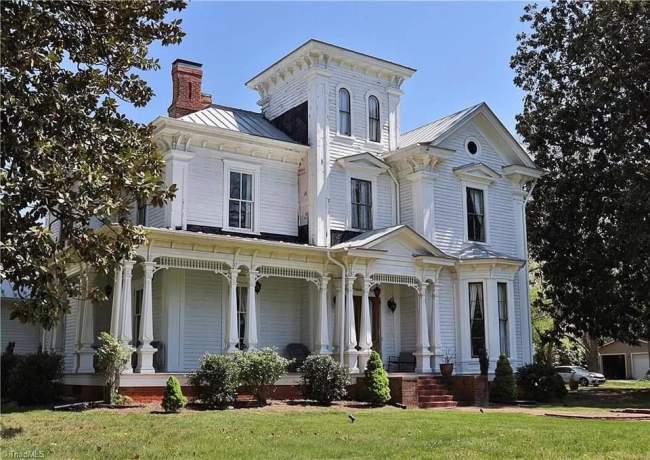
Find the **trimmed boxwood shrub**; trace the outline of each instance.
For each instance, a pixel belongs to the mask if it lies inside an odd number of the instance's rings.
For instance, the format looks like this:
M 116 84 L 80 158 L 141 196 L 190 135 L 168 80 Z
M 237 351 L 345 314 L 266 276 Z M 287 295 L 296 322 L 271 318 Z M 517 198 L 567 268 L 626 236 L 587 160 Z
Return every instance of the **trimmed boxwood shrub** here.
M 63 372 L 63 359 L 61 355 L 50 353 L 42 353 L 38 353 L 19 356 L 8 378 L 8 389 L 9 397 L 21 405 L 40 404 L 50 403 L 58 400 L 60 396 L 62 387 L 60 382 Z
M 537 401 L 546 402 L 551 400 L 564 398 L 568 392 L 562 379 L 555 371 L 552 367 L 537 363 L 521 366 L 516 373 L 516 378 L 517 384 L 522 393 L 520 397 Z
M 503 353 L 498 359 L 495 371 L 495 376 L 492 390 L 490 394 L 491 399 L 496 402 L 510 402 L 516 399 L 516 394 L 517 394 L 515 381 L 512 368 L 508 359 Z
M 313 400 L 321 404 L 328 405 L 333 401 L 342 400 L 347 394 L 347 386 L 351 384 L 349 370 L 338 363 L 329 356 L 325 355 L 311 355 L 307 357 L 299 371 L 301 375 L 301 387 L 304 399 Z
M 391 396 L 388 376 L 384 368 L 380 355 L 376 351 L 372 351 L 365 371 L 365 387 L 362 394 L 365 401 L 376 404 L 385 404 L 390 400 Z
M 196 389 L 197 399 L 211 408 L 223 409 L 234 402 L 239 384 L 239 369 L 232 355 L 219 355 L 205 353 L 201 359 L 200 364 L 198 369 L 190 375 L 189 380 L 190 384 Z
M 134 350 L 132 347 L 123 343 L 117 338 L 105 332 L 101 332 L 98 338 L 100 343 L 95 353 L 97 367 L 104 377 L 105 383 L 105 387 L 104 398 L 107 403 L 121 405 L 124 403 L 124 399 L 119 396 L 120 378 L 121 374 L 131 362 L 131 356 Z
M 179 412 L 187 403 L 187 398 L 183 395 L 180 383 L 175 376 L 170 376 L 167 380 L 163 398 L 161 405 L 166 412 Z
M 253 394 L 260 405 L 266 405 L 268 398 L 273 386 L 286 371 L 290 363 L 289 360 L 281 356 L 272 348 L 264 348 L 257 351 L 248 351 L 236 354 L 235 359 L 239 369 L 239 378 L 240 384 Z

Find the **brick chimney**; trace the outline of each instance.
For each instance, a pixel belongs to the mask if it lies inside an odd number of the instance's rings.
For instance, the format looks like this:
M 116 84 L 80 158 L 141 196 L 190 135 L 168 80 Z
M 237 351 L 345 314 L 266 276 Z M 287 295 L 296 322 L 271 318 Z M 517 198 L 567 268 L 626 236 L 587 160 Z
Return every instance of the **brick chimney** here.
M 203 70 L 202 72 L 202 64 L 180 59 L 176 59 L 172 65 L 173 99 L 168 111 L 169 116 L 173 118 L 177 118 L 203 109 L 209 107 L 212 103 L 212 96 L 201 92 Z

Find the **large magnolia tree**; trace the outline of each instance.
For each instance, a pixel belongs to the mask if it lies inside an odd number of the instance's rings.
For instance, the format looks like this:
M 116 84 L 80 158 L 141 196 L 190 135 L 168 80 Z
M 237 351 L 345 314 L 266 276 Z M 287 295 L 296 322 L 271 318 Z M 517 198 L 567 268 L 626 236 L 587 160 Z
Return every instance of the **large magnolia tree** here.
M 610 337 L 630 342 L 650 336 L 650 2 L 573 2 L 557 1 L 545 6 L 526 6 L 522 20 L 529 29 L 518 36 L 518 47 L 510 63 L 516 74 L 515 83 L 526 92 L 523 112 L 517 117 L 517 126 L 537 164 L 549 172 L 539 181 L 529 208 L 528 231 L 531 255 L 540 264 L 544 305 L 564 331 L 596 337 Z
M 168 13 L 181 10 L 186 5 L 180 0 L 107 2 L 98 0 L 70 1 L 35 1 L 15 0 L 1 2 L 2 84 L 1 88 L 2 158 L 1 194 L 2 204 L 2 278 L 8 280 L 25 300 L 13 312 L 18 318 L 48 327 L 69 307 L 68 299 L 80 294 L 79 279 L 66 277 L 66 267 L 73 261 L 79 261 L 96 270 L 106 272 L 118 261 L 131 253 L 135 245 L 143 242 L 143 231 L 125 219 L 120 219 L 118 229 L 111 234 L 98 235 L 89 228 L 91 218 L 108 225 L 118 216 L 127 216 L 136 200 L 160 206 L 173 196 L 173 187 L 165 187 L 162 178 L 164 163 L 152 140 L 150 128 L 127 119 L 118 109 L 118 101 L 144 107 L 154 94 L 137 72 L 160 68 L 158 61 L 148 55 L 149 46 L 156 40 L 166 45 L 179 43 L 183 35 L 179 20 L 167 20 Z M 55 239 L 54 229 L 58 230 L 60 237 Z

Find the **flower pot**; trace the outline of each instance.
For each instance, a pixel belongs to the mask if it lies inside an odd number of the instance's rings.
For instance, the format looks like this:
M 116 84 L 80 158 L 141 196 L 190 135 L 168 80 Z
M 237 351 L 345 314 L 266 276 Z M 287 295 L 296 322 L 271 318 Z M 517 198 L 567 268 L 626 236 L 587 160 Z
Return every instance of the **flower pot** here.
M 453 370 L 454 364 L 452 363 L 442 363 L 438 366 L 440 366 L 440 371 L 443 377 L 449 377 L 453 374 Z

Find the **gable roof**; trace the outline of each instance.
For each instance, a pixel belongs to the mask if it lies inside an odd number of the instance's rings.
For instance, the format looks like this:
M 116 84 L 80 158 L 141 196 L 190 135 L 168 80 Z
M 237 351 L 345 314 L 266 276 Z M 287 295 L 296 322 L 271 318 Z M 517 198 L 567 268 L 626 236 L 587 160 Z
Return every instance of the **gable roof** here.
M 180 120 L 195 123 L 201 125 L 220 128 L 255 136 L 295 143 L 298 143 L 275 126 L 263 116 L 263 114 L 242 109 L 218 105 L 213 105 L 209 107 L 178 118 Z
M 341 249 L 372 249 L 372 247 L 387 239 L 395 237 L 402 232 L 418 239 L 423 246 L 434 256 L 443 258 L 454 259 L 445 253 L 427 240 L 408 225 L 398 225 L 394 226 L 378 229 L 365 232 L 345 242 L 332 246 L 332 250 Z
M 480 103 L 469 107 L 402 134 L 400 136 L 399 149 L 412 145 L 419 144 L 438 145 L 444 141 L 447 136 L 463 125 L 479 113 L 483 114 L 490 122 L 493 128 L 501 134 L 509 147 L 523 165 L 536 169 L 538 169 L 526 151 L 506 128 L 485 102 Z

